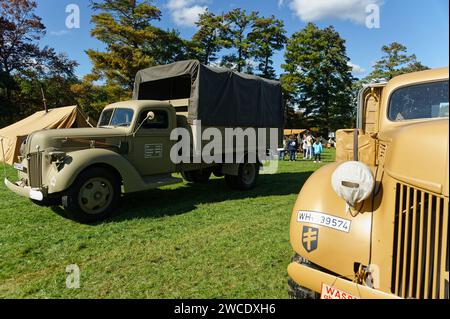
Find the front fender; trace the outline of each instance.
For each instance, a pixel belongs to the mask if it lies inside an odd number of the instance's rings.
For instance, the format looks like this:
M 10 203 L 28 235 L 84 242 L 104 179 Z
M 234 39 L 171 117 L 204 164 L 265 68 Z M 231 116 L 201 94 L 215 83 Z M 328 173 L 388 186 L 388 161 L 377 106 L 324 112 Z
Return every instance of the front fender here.
M 62 169 L 58 170 L 55 164 L 49 171 L 47 176 L 48 186 L 48 193 L 58 193 L 68 189 L 82 171 L 91 166 L 96 164 L 107 165 L 115 169 L 121 176 L 123 181 L 124 191 L 127 193 L 143 190 L 145 187 L 144 183 L 140 175 L 127 159 L 120 155 L 112 151 L 104 149 L 86 149 L 68 153 Z
M 354 263 L 358 262 L 368 266 L 370 246 L 371 212 L 359 213 L 355 218 L 346 213 L 346 203 L 336 195 L 331 185 L 331 176 L 340 163 L 334 163 L 325 166 L 315 172 L 305 183 L 298 197 L 292 213 L 290 228 L 290 239 L 293 249 L 299 254 L 310 261 L 335 273 L 354 278 Z M 348 232 L 329 227 L 339 225 L 339 223 L 327 226 L 320 225 L 316 220 L 310 222 L 298 221 L 298 211 L 316 212 L 346 220 L 350 222 Z M 312 240 L 316 241 L 307 245 Z

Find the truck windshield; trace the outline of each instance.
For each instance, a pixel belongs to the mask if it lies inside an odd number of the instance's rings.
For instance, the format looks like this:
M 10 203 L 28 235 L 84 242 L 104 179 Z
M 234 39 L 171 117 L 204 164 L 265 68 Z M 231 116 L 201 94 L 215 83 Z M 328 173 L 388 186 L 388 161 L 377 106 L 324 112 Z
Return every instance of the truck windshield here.
M 422 119 L 441 118 L 449 116 L 449 81 L 440 81 L 442 82 L 427 83 L 400 88 L 393 93 L 390 100 L 388 116 L 391 121 L 400 121 Z
M 132 109 L 117 108 L 115 109 L 108 109 L 102 112 L 99 123 L 99 127 L 112 126 L 130 127 L 134 112 Z

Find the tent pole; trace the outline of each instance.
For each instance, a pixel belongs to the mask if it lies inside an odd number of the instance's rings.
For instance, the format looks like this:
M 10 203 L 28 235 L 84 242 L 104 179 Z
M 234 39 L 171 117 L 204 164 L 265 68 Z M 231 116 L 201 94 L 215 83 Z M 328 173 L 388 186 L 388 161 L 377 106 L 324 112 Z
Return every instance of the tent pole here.
M 45 113 L 48 113 L 47 100 L 46 100 L 43 88 L 42 83 L 40 83 L 40 89 L 41 91 L 42 99 L 44 106 Z
M 0 137 L 0 141 L 2 152 L 3 169 L 4 171 L 4 178 L 6 179 L 7 177 L 6 162 L 4 149 L 3 142 L 4 138 L 2 137 Z

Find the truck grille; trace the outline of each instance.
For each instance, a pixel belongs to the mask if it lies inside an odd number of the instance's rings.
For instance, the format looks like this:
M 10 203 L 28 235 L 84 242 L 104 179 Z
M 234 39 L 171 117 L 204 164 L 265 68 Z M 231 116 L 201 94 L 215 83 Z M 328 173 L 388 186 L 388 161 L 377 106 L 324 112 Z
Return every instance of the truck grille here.
M 396 198 L 394 234 L 392 280 L 391 287 L 393 293 L 404 298 L 418 298 L 422 299 L 437 298 L 448 298 L 448 285 L 449 277 L 448 266 L 449 262 L 448 245 L 448 220 L 449 212 L 448 199 L 437 195 L 422 191 L 398 182 L 396 189 Z
M 32 153 L 28 155 L 28 167 L 29 183 L 31 188 L 38 188 L 42 186 L 42 153 L 38 152 L 39 153 Z

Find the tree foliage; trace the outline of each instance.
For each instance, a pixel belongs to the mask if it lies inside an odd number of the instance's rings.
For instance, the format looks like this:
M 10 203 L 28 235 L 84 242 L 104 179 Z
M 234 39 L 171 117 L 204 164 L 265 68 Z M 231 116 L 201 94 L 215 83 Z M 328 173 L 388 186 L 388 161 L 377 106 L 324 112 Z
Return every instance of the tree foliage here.
M 390 44 L 382 47 L 382 52 L 385 54 L 375 63 L 373 70 L 364 81 L 365 82 L 385 80 L 389 80 L 396 76 L 407 73 L 429 69 L 419 62 L 415 54 L 408 55 L 406 46 L 396 42 Z
M 290 103 L 297 106 L 297 108 L 304 111 L 305 125 L 309 127 L 320 127 L 325 134 L 336 129 L 351 126 L 353 113 L 351 99 L 353 78 L 351 74 L 351 70 L 348 65 L 349 59 L 346 54 L 345 42 L 331 26 L 321 30 L 314 23 L 309 23 L 304 29 L 294 34 L 287 44 L 285 55 L 286 63 L 282 66 L 286 72 L 282 79 L 283 87 L 288 93 L 290 97 Z
M 273 67 L 273 62 L 272 57 L 276 51 L 283 49 L 287 39 L 285 35 L 286 33 L 283 21 L 277 19 L 273 16 L 267 18 L 261 17 L 257 17 L 254 21 L 252 30 L 248 37 L 250 44 L 251 44 L 250 51 L 252 55 L 258 63 L 259 75 L 266 78 L 275 79 L 276 75 L 275 70 Z
M 224 39 L 226 48 L 233 50 L 233 52 L 222 57 L 222 65 L 228 67 L 235 69 L 239 72 L 253 73 L 253 67 L 249 60 L 251 52 L 251 42 L 248 36 L 253 26 L 253 24 L 258 14 L 257 12 L 252 12 L 248 15 L 245 10 L 238 8 L 223 14 L 224 20 L 225 34 Z
M 70 59 L 64 54 L 57 54 L 53 48 L 39 46 L 39 41 L 45 34 L 45 27 L 42 23 L 41 18 L 34 13 L 38 3 L 33 0 L 0 0 L 0 126 L 4 126 L 17 119 L 30 114 L 42 108 L 41 86 L 44 88 L 49 107 L 56 107 L 74 104 L 73 96 L 70 92 L 70 85 L 76 82 L 75 72 L 76 62 Z
M 92 16 L 92 22 L 96 25 L 91 31 L 92 36 L 103 42 L 106 46 L 106 51 L 88 50 L 87 53 L 93 64 L 92 75 L 98 79 L 105 79 L 107 84 L 121 87 L 128 92 L 132 90 L 136 73 L 140 70 L 154 65 L 163 64 L 186 58 L 189 52 L 185 42 L 179 36 L 178 30 L 163 30 L 151 24 L 161 19 L 161 11 L 148 0 L 104 0 L 91 2 L 91 6 L 97 13 Z
M 198 30 L 192 38 L 197 56 L 199 60 L 206 65 L 207 65 L 216 60 L 218 52 L 227 45 L 226 40 L 226 29 L 223 23 L 224 19 L 222 15 L 218 16 L 211 12 L 207 11 L 200 15 L 197 24 Z

